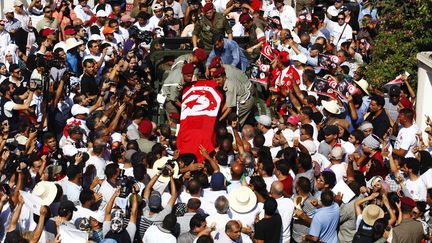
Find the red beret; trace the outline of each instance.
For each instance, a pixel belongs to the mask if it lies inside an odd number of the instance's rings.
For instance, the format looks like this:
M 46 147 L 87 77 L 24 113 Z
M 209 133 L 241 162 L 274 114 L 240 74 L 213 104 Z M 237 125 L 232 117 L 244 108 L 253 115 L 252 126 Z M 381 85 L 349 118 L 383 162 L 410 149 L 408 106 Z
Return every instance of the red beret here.
M 400 101 L 401 105 L 405 108 L 411 109 L 411 110 L 413 109 L 413 105 L 409 99 L 404 97 L 405 98 L 401 98 Z
M 50 35 L 51 34 L 52 34 L 56 32 L 56 30 L 51 28 L 46 28 L 42 30 L 42 36 L 46 37 Z
M 75 35 L 76 33 L 74 29 L 75 28 L 68 28 L 64 30 L 64 34 L 67 35 Z
M 217 68 L 214 72 L 212 76 L 215 78 L 219 77 L 223 75 L 227 75 L 225 73 L 225 69 L 222 67 L 218 67 L 220 68 Z
M 416 205 L 416 203 L 412 198 L 403 196 L 403 197 L 400 198 L 401 205 L 402 204 L 412 207 L 415 207 Z
M 214 7 L 212 3 L 206 3 L 203 8 L 203 11 L 204 13 L 210 10 L 214 9 Z
M 279 53 L 277 57 L 279 61 L 284 62 L 288 62 L 289 60 L 289 53 L 286 51 L 283 51 L 279 52 Z
M 197 48 L 193 53 L 197 58 L 200 62 L 206 61 L 207 60 L 207 56 L 208 56 L 206 51 L 205 50 L 201 48 Z
M 239 20 L 240 23 L 243 24 L 246 22 L 247 22 L 253 19 L 251 18 L 250 14 L 246 13 L 247 14 L 241 14 Z
M 214 68 L 218 68 L 222 66 L 222 61 L 219 56 L 215 56 L 211 61 L 208 67 L 209 69 Z
M 193 74 L 194 70 L 194 65 L 191 63 L 188 63 L 184 64 L 182 68 L 182 72 L 184 75 L 189 74 Z
M 180 114 L 178 113 L 170 113 L 169 116 L 171 119 L 178 120 L 180 119 Z
M 152 123 L 150 122 L 152 121 L 146 120 L 142 120 L 139 125 L 138 128 L 139 132 L 140 132 L 144 135 L 150 135 L 152 131 L 153 127 Z

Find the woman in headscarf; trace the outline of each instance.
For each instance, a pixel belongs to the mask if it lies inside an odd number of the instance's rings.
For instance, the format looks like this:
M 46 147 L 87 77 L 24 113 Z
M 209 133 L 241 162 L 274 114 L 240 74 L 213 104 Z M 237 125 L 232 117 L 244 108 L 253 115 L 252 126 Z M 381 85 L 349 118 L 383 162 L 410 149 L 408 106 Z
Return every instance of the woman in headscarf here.
M 24 21 L 22 24 L 21 28 L 18 29 L 16 33 L 16 39 L 15 41 L 18 48 L 25 56 L 28 56 L 31 48 L 34 43 L 35 43 L 38 36 L 37 30 L 33 27 L 32 23 L 32 19 L 29 17 L 24 17 Z
M 5 64 L 7 70 L 9 70 L 9 66 L 12 64 L 18 64 L 19 60 L 17 53 L 18 46 L 15 44 L 9 44 L 6 48 L 4 55 L 5 56 L 2 56 L 0 61 Z
M 9 74 L 8 76 L 8 72 L 5 64 L 4 63 L 0 63 L 0 83 L 4 81 L 4 80 L 8 78 Z

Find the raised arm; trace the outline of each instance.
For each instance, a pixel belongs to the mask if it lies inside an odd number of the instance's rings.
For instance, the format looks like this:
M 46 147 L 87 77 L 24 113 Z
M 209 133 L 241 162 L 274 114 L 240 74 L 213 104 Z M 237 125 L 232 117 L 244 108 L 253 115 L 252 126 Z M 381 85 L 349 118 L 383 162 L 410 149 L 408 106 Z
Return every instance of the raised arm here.
M 22 208 L 24 203 L 24 200 L 22 196 L 20 194 L 18 198 L 18 203 L 13 212 L 11 220 L 8 229 L 7 227 L 7 232 L 11 232 L 15 230 L 18 222 L 19 217 L 21 213 Z
M 45 206 L 41 206 L 40 210 L 40 214 L 37 226 L 35 230 L 34 231 L 33 237 L 30 242 L 31 243 L 35 243 L 39 242 L 41 236 L 45 225 L 45 221 L 47 214 L 48 210 L 46 209 L 49 207 Z
M 104 221 L 111 221 L 111 211 L 114 204 L 115 198 L 119 195 L 120 189 L 118 188 L 117 187 L 110 199 L 106 206 L 105 210 Z
M 172 209 L 177 199 L 178 193 L 177 195 L 177 190 L 175 184 L 173 176 L 173 169 L 171 169 L 170 172 L 170 188 L 171 196 L 167 204 L 168 205 L 169 205 Z
M 152 188 L 158 179 L 160 175 L 160 172 L 157 173 L 157 174 L 153 176 L 153 177 L 145 187 L 144 191 L 143 192 L 143 198 L 145 199 L 149 199 L 149 198 L 151 191 Z

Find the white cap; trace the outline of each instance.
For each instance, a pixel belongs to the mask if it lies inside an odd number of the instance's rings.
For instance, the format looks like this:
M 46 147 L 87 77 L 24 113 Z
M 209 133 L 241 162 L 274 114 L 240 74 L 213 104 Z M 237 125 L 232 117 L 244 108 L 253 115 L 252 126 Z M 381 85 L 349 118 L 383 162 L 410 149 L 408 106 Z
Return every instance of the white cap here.
M 73 116 L 80 114 L 89 114 L 89 109 L 82 106 L 78 104 L 74 104 L 71 109 L 71 112 Z
M 163 9 L 163 6 L 161 4 L 157 3 L 156 3 L 153 8 L 153 10 L 156 10 Z
M 66 43 L 62 41 L 60 42 L 59 42 L 54 46 L 53 51 L 54 51 L 59 48 L 66 52 L 67 48 Z
M 14 12 L 14 11 L 13 7 L 8 6 L 3 9 L 3 13 L 7 14 L 6 13 Z
M 99 10 L 98 12 L 97 10 L 96 17 L 108 17 L 107 13 L 103 10 Z
M 271 118 L 269 116 L 265 115 L 263 115 L 259 116 L 257 119 L 256 117 L 257 122 L 262 124 L 263 125 L 268 127 L 271 126 Z
M 93 40 L 97 40 L 101 41 L 106 40 L 100 35 L 96 34 L 92 34 L 89 39 L 89 41 Z

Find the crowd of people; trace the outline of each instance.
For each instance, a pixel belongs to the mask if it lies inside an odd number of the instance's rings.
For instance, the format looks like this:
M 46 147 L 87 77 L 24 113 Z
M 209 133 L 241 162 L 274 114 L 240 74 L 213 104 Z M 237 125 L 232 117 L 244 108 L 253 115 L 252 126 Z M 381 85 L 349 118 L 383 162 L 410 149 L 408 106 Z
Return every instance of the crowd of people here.
M 365 71 L 373 56 L 374 39 L 381 29 L 379 1 L 367 0 L 137 0 L 132 3 L 124 0 L 11 0 L 10 7 L 6 5 L 0 25 L 0 169 L 1 181 L 0 204 L 0 239 L 5 242 L 139 242 L 220 243 L 241 242 L 274 243 L 327 242 L 376 242 L 415 243 L 431 241 L 432 213 L 432 120 L 426 117 L 427 130 L 419 130 L 415 112 L 416 97 L 407 75 L 402 75 L 397 82 L 379 87 L 370 86 Z M 177 134 L 182 128 L 182 92 L 200 80 L 215 82 L 224 98 L 214 129 L 215 137 L 213 152 L 200 145 L 199 155 L 183 152 L 177 148 Z

